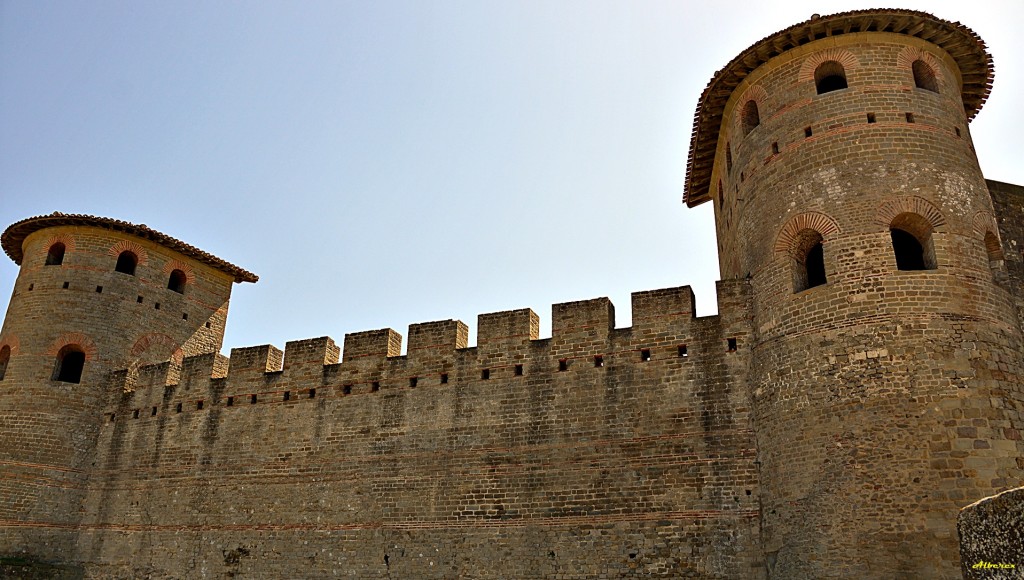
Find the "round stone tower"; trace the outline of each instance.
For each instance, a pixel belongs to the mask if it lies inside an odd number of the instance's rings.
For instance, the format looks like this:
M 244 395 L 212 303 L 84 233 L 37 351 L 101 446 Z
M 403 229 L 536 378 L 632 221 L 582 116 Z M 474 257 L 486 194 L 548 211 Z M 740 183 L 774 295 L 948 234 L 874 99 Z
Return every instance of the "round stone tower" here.
M 258 280 L 255 275 L 148 227 L 105 218 L 57 213 L 23 220 L 10 226 L 0 239 L 4 252 L 21 267 L 0 336 L 0 456 L 4 477 L 0 478 L 0 543 L 3 553 L 56 561 L 72 561 L 81 501 L 93 463 L 93 447 L 101 421 L 100 410 L 106 397 L 127 386 L 110 382 L 110 372 L 167 361 L 180 363 L 182 357 L 220 350 L 232 283 Z
M 750 280 L 755 334 L 750 382 L 761 485 L 763 548 L 769 578 L 960 578 L 955 520 L 960 507 L 1022 482 L 1022 341 L 1014 305 L 1002 282 L 999 240 L 991 199 L 973 149 L 968 123 L 988 96 L 993 68 L 983 42 L 968 28 L 916 11 L 870 10 L 813 18 L 755 43 L 715 75 L 699 100 L 684 199 L 689 206 L 714 203 L 722 278 Z

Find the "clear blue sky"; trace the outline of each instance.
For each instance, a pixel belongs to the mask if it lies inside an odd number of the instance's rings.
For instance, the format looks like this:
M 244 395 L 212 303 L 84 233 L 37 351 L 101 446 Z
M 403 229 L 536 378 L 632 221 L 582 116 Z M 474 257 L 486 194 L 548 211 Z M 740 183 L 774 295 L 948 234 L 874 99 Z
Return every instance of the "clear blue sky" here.
M 690 284 L 697 294 L 699 314 L 715 313 L 714 284 L 718 271 L 710 204 L 689 211 L 680 203 L 694 107 L 711 75 L 752 42 L 811 16 L 874 6 L 878 3 L 825 2 L 716 3 L 635 1 L 289 2 L 55 2 L 0 0 L 0 225 L 54 211 L 94 214 L 144 223 L 260 274 L 260 283 L 235 285 L 224 349 L 328 335 L 340 343 L 347 332 L 391 327 L 406 336 L 408 324 L 457 317 L 475 330 L 476 314 L 530 306 L 542 317 L 542 336 L 549 335 L 551 303 L 607 296 L 617 305 L 618 327 L 630 324 L 629 292 Z M 969 25 L 985 39 L 996 61 L 996 87 L 971 128 L 983 169 L 989 178 L 1024 184 L 1019 143 L 1024 131 L 1024 36 L 1020 32 L 1024 2 L 903 1 L 901 5 Z M 18 269 L 7 259 L 0 260 L 0 293 L 4 309 Z

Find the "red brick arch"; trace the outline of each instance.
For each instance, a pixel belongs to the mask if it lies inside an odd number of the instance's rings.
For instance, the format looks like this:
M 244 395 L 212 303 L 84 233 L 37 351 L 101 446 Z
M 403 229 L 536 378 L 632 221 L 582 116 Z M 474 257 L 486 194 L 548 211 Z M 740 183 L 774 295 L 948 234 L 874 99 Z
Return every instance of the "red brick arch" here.
M 837 223 L 828 215 L 818 212 L 806 212 L 791 217 L 781 229 L 777 236 L 774 248 L 775 252 L 790 254 L 797 250 L 800 239 L 800 233 L 806 230 L 812 230 L 819 233 L 825 241 L 829 240 L 833 235 L 841 231 Z
M 108 251 L 108 254 L 116 258 L 124 251 L 130 251 L 135 254 L 138 259 L 137 266 L 140 266 L 146 264 L 148 257 L 146 250 L 138 244 L 129 240 L 122 240 L 113 245 Z
M 859 67 L 860 63 L 855 55 L 847 49 L 835 48 L 831 48 L 814 53 L 805 59 L 801 66 L 798 76 L 798 82 L 813 82 L 816 69 L 823 63 L 830 61 L 835 61 L 842 65 L 846 73 Z
M 946 79 L 944 73 L 945 68 L 934 55 L 918 47 L 908 46 L 903 49 L 897 57 L 897 67 L 906 70 L 906 84 L 910 87 L 914 86 L 914 79 L 912 67 L 914 62 L 918 60 L 924 61 L 932 70 L 935 74 L 935 78 L 941 93 L 946 84 Z
M 946 225 L 946 221 L 942 213 L 935 205 L 923 198 L 916 196 L 901 196 L 882 203 L 877 210 L 876 217 L 877 223 L 887 229 L 889 228 L 897 216 L 907 213 L 919 215 L 931 224 L 933 230 L 939 231 Z
M 37 250 L 41 260 L 45 261 L 47 255 L 50 248 L 57 243 L 62 243 L 65 247 L 65 252 L 68 253 L 75 249 L 75 238 L 71 234 L 65 233 L 58 233 L 49 237 L 44 245 Z
M 733 110 L 733 123 L 732 132 L 736 135 L 743 135 L 742 127 L 743 123 L 742 116 L 743 110 L 747 103 L 752 100 L 756 103 L 758 114 L 762 124 L 766 116 L 766 112 L 765 107 L 768 96 L 764 88 L 758 85 L 755 85 L 748 88 L 737 102 Z
M 0 338 L 0 348 L 6 346 L 10 348 L 10 353 L 12 357 L 16 355 L 20 348 L 20 342 L 18 338 L 15 334 L 10 334 Z
M 82 349 L 88 359 L 92 359 L 96 357 L 97 351 L 94 341 L 87 335 L 83 333 L 72 332 L 70 333 L 64 333 L 58 336 L 51 344 L 46 353 L 52 356 L 56 356 L 63 347 L 70 345 L 76 345 Z
M 194 283 L 195 279 L 195 275 L 192 266 L 189 264 L 179 260 L 171 260 L 165 264 L 162 270 L 165 278 L 169 276 L 173 270 L 181 270 L 186 275 L 186 283 L 190 285 Z

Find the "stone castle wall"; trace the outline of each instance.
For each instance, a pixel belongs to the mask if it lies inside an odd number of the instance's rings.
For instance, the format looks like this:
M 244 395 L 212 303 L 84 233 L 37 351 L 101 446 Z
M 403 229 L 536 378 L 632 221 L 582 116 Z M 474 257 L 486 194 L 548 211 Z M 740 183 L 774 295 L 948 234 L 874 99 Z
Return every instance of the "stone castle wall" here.
M 397 356 L 401 338 L 389 330 L 347 335 L 340 364 L 337 346 L 328 338 L 289 343 L 283 353 L 271 346 L 232 350 L 230 361 L 214 354 L 185 359 L 180 373 L 165 364 L 141 369 L 133 391 L 124 392 L 117 380 L 108 386 L 109 403 L 102 409 L 96 461 L 85 503 L 78 558 L 99 574 L 174 577 L 248 572 L 283 577 L 300 568 L 305 576 L 438 578 L 633 577 L 650 576 L 759 577 L 757 468 L 745 381 L 750 357 L 746 283 L 720 285 L 721 316 L 695 318 L 689 287 L 633 294 L 633 327 L 614 329 L 614 312 L 607 298 L 554 306 L 553 338 L 537 340 L 537 317 L 529 309 L 480 316 L 478 347 L 465 348 L 465 326 L 454 320 L 411 326 L 407 356 Z

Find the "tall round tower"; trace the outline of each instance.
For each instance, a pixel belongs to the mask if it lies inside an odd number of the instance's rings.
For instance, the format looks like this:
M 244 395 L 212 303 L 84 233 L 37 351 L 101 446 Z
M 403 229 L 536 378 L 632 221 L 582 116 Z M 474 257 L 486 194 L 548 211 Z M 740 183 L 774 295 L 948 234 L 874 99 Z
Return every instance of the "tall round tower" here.
M 220 350 L 232 283 L 258 280 L 255 275 L 148 227 L 105 218 L 57 213 L 23 220 L 10 226 L 0 239 L 4 251 L 21 267 L 0 336 L 0 498 L 0 541 L 4 553 L 19 553 L 46 560 L 72 561 L 82 495 L 87 484 L 104 397 L 120 385 L 110 385 L 109 372 Z
M 991 199 L 972 146 L 968 123 L 988 96 L 993 68 L 983 42 L 970 29 L 918 11 L 870 10 L 813 18 L 756 42 L 715 75 L 699 100 L 684 200 L 691 207 L 710 200 L 715 207 L 722 278 L 750 279 L 755 335 L 750 381 L 762 492 L 762 523 L 765 563 L 770 578 L 895 577 L 960 578 L 955 519 L 960 507 L 1022 482 L 1022 340 L 1013 303 L 1001 280 L 998 235 Z

